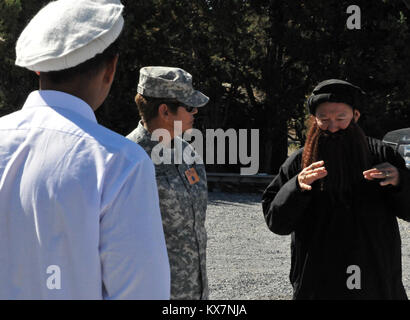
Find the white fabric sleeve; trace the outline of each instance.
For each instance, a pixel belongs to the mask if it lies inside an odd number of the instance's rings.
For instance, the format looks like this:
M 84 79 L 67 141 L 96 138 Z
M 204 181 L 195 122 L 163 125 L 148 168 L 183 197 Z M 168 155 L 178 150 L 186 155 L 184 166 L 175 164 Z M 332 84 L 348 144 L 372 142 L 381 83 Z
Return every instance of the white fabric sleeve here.
M 155 170 L 151 160 L 147 157 L 137 165 L 136 169 L 129 175 L 118 194 L 100 218 L 100 256 L 102 268 L 103 294 L 103 299 L 125 299 L 166 300 L 170 298 L 170 270 L 159 205 L 157 186 L 155 178 Z

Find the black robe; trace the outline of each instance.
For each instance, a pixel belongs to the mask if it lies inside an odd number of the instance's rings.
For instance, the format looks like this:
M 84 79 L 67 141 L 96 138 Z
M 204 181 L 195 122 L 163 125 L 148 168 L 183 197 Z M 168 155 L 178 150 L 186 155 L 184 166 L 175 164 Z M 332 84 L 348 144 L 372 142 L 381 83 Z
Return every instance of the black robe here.
M 391 148 L 376 139 L 367 138 L 374 165 L 388 161 L 400 171 L 400 186 L 380 186 L 378 181 L 363 180 L 353 187 L 353 194 L 349 204 L 333 205 L 325 191 L 320 191 L 318 183 L 312 184 L 312 190 L 302 192 L 297 181 L 297 176 L 301 169 L 301 160 L 303 148 L 293 153 L 281 167 L 278 174 L 265 191 L 262 198 L 263 211 L 267 225 L 272 232 L 281 235 L 291 235 L 291 263 L 290 278 L 294 293 L 293 299 L 408 299 L 402 282 L 401 240 L 396 216 L 410 222 L 410 172 L 405 166 L 403 158 Z

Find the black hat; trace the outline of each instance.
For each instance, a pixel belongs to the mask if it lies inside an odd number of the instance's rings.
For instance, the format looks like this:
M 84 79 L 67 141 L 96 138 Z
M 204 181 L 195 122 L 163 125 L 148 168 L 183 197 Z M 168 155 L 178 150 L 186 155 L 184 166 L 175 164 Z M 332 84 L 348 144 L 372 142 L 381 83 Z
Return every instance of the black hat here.
M 350 106 L 354 109 L 361 111 L 364 103 L 364 97 L 366 94 L 361 88 L 350 83 L 349 82 L 337 79 L 330 79 L 321 82 L 315 87 L 311 95 L 307 101 L 307 105 L 311 114 L 314 115 L 318 105 L 325 102 L 335 102 L 344 103 Z

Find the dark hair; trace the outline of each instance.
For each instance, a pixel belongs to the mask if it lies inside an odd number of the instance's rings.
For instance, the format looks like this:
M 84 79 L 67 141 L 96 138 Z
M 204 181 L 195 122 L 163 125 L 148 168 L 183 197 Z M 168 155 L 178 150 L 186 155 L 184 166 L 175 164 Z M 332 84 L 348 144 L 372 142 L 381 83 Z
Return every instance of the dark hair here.
M 83 76 L 91 77 L 95 75 L 109 62 L 119 53 L 120 35 L 116 40 L 105 49 L 102 53 L 98 54 L 94 57 L 76 66 L 71 68 L 57 71 L 45 72 L 41 72 L 42 76 L 46 77 L 46 79 L 53 83 L 58 84 L 69 81 L 78 77 Z
M 183 106 L 184 105 L 175 99 L 159 98 L 147 97 L 142 95 L 138 93 L 135 98 L 135 100 L 141 119 L 146 123 L 150 121 L 158 116 L 158 109 L 161 104 L 166 104 L 169 108 L 171 113 L 176 114 L 179 106 Z

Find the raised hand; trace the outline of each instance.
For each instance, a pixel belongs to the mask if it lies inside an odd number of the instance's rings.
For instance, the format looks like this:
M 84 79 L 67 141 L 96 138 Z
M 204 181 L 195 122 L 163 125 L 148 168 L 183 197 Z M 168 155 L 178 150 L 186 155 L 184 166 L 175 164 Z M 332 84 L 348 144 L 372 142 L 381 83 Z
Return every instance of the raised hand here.
M 323 178 L 328 174 L 324 165 L 324 161 L 322 160 L 317 162 L 316 162 L 305 168 L 299 173 L 298 178 L 299 185 L 303 192 L 304 191 L 308 191 L 312 189 L 311 184 L 315 181 Z
M 381 186 L 386 186 L 390 184 L 394 186 L 398 185 L 400 181 L 400 175 L 396 167 L 389 163 L 388 162 L 384 162 L 375 166 L 375 167 L 369 170 L 363 172 L 364 178 L 368 180 L 373 180 L 377 179 L 381 180 L 380 183 Z

